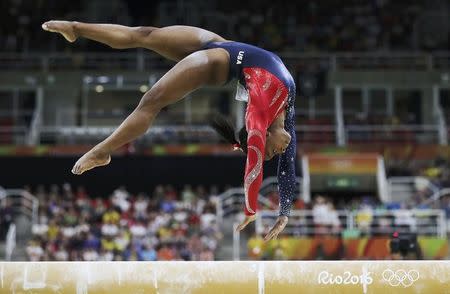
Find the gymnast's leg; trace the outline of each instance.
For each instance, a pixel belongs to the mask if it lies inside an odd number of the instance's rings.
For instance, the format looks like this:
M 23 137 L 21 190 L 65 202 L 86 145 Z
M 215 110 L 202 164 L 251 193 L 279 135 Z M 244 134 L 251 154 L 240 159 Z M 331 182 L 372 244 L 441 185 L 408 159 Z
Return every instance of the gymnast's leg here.
M 214 33 L 197 27 L 185 26 L 171 26 L 159 28 L 149 26 L 131 27 L 113 24 L 99 24 L 65 21 L 48 21 L 43 24 L 42 28 L 47 31 L 60 33 L 70 42 L 74 42 L 78 37 L 82 37 L 102 43 L 116 49 L 141 48 L 145 48 L 153 51 L 171 60 L 178 61 L 190 54 L 200 49 L 207 43 L 213 41 L 225 41 L 225 39 Z
M 179 62 L 156 83 L 142 98 L 138 106 L 111 135 L 88 152 L 77 161 L 72 170 L 73 174 L 80 174 L 95 167 L 105 165 L 110 162 L 110 154 L 116 149 L 145 133 L 152 124 L 154 119 L 162 108 L 179 100 L 189 93 L 198 88 L 205 85 L 221 85 L 225 83 L 228 77 L 229 65 L 229 55 L 227 51 L 219 48 L 194 52 Z

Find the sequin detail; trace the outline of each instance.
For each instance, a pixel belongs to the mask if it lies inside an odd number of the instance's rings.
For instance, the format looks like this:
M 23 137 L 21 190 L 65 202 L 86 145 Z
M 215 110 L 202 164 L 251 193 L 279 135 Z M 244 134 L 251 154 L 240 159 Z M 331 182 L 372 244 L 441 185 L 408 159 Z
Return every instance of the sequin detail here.
M 256 130 L 258 129 L 253 129 L 248 132 L 248 137 L 247 141 L 249 141 L 250 138 L 255 135 L 259 137 L 260 139 L 264 141 L 264 137 L 261 132 L 262 131 Z
M 256 152 L 257 156 L 257 162 L 254 168 L 250 171 L 245 179 L 244 183 L 245 195 L 245 201 L 246 207 L 249 212 L 254 214 L 256 212 L 251 209 L 249 202 L 249 198 L 248 196 L 250 187 L 252 183 L 253 183 L 260 173 L 262 169 L 262 162 L 263 164 L 262 153 L 256 147 L 252 146 L 248 146 L 249 151 L 252 150 Z
M 250 150 L 254 150 L 257 155 L 257 162 L 255 166 L 248 174 L 245 178 L 244 182 L 245 198 L 245 203 L 247 210 L 251 213 L 255 213 L 251 208 L 249 202 L 248 196 L 249 194 L 249 190 L 251 185 L 255 180 L 261 172 L 262 168 L 263 160 L 261 151 L 257 148 L 253 146 L 248 146 L 248 152 L 250 152 Z M 262 134 L 259 130 L 251 130 L 248 134 L 248 142 L 252 136 L 258 136 L 264 143 L 264 138 Z

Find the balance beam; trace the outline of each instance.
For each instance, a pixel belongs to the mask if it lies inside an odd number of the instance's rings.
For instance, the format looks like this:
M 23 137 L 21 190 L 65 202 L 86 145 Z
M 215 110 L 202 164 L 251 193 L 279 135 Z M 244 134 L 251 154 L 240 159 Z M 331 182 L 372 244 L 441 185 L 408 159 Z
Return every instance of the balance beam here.
M 233 293 L 289 293 L 315 293 L 338 293 L 353 294 L 380 293 L 384 294 L 393 293 L 450 293 L 450 261 L 225 261 L 203 262 L 175 262 L 0 262 L 0 293 L 35 293 L 93 294 L 152 293 L 158 294 L 187 293 L 204 294 Z

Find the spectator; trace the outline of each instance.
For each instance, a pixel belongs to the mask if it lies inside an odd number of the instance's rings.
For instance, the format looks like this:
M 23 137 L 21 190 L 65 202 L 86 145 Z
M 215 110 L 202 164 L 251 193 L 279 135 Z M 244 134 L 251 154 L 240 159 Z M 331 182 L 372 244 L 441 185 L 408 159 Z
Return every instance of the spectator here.
M 31 261 L 41 261 L 44 254 L 44 251 L 39 241 L 35 240 L 32 240 L 28 242 L 28 247 L 27 245 L 26 250 L 28 257 L 28 259 Z
M 101 260 L 105 261 L 118 260 L 197 260 L 202 259 L 213 260 L 215 252 L 222 236 L 216 220 L 215 209 L 215 203 L 209 201 L 206 191 L 198 190 L 204 199 L 192 198 L 194 203 L 187 203 L 177 198 L 177 192 L 174 188 L 169 186 L 165 188 L 161 186 L 155 190 L 155 194 L 163 197 L 157 201 L 145 199 L 144 194 L 139 194 L 135 197 L 122 187 L 114 191 L 109 199 L 91 199 L 85 189 L 79 189 L 74 194 L 68 184 L 62 190 L 65 198 L 73 201 L 60 200 L 59 187 L 53 187 L 49 195 L 40 187 L 40 197 L 44 200 L 40 209 L 39 222 L 33 226 L 32 232 L 36 239 L 29 245 L 28 254 L 30 259 L 38 260 L 81 260 L 90 261 Z M 155 205 L 158 201 L 161 205 Z

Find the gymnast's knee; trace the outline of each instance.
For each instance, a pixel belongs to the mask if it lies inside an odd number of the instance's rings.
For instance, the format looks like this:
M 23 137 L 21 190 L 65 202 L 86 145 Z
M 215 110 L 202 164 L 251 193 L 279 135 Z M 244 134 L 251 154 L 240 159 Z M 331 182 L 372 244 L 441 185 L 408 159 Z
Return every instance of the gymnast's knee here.
M 151 34 L 153 32 L 158 29 L 160 29 L 158 27 L 144 26 L 140 26 L 136 27 L 133 27 L 132 29 L 134 33 L 133 35 L 134 41 L 138 47 L 139 46 L 140 46 L 146 42 Z
M 164 97 L 165 87 L 166 86 L 154 85 L 151 89 L 144 94 L 137 108 L 140 110 L 153 114 L 156 114 L 163 108 L 169 104 L 165 101 Z

